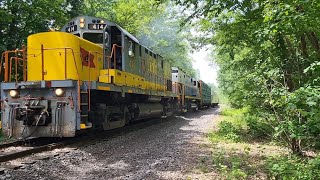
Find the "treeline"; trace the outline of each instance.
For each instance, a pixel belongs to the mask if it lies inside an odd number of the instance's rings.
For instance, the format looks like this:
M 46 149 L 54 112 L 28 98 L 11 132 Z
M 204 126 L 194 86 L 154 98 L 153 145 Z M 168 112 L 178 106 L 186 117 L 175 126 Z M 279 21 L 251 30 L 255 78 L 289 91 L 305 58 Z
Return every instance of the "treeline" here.
M 50 30 L 59 30 L 70 19 L 79 15 L 85 15 L 102 17 L 115 22 L 136 36 L 146 45 L 151 48 L 157 53 L 161 54 L 165 59 L 169 61 L 175 66 L 185 69 L 187 73 L 194 75 L 195 71 L 192 68 L 191 60 L 188 54 L 190 50 L 190 46 L 186 38 L 190 36 L 187 28 L 183 29 L 178 28 L 183 18 L 176 16 L 175 5 L 167 1 L 149 0 L 140 1 L 132 0 L 57 0 L 53 1 L 49 0 L 4 0 L 0 2 L 0 11 L 1 15 L 0 22 L 0 52 L 20 48 L 22 44 L 26 44 L 26 40 L 28 35 L 40 32 L 46 32 Z
M 320 88 L 319 84 L 320 62 L 320 46 L 319 42 L 320 32 L 320 1 L 316 0 L 257 0 L 253 1 L 249 0 L 205 0 L 201 1 L 185 0 L 177 0 L 179 4 L 191 9 L 190 22 L 195 23 L 199 31 L 206 32 L 207 36 L 198 40 L 203 44 L 211 44 L 215 45 L 214 54 L 214 60 L 220 66 L 219 79 L 220 88 L 227 95 L 233 107 L 249 107 L 249 116 L 266 131 L 260 132 L 266 137 L 273 137 L 284 144 L 297 154 L 302 154 L 304 150 L 320 148 Z

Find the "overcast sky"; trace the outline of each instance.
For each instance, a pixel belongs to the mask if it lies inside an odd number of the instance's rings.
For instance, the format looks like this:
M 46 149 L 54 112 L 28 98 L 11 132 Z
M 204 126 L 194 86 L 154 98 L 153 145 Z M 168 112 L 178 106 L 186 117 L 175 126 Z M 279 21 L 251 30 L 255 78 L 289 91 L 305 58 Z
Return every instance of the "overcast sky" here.
M 193 65 L 194 69 L 199 69 L 200 71 L 200 79 L 207 83 L 214 83 L 217 87 L 217 73 L 218 69 L 217 67 L 213 67 L 208 64 L 210 64 L 208 58 L 209 60 L 209 53 L 207 49 L 208 48 L 203 48 L 198 51 L 195 51 L 191 56 L 193 59 Z

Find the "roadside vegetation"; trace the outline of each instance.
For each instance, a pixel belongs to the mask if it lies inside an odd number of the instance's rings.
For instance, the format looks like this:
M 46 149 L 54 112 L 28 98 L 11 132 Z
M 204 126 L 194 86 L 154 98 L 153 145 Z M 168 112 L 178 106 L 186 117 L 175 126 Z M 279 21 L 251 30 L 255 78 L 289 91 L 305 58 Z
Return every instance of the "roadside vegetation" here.
M 219 124 L 219 129 L 208 136 L 213 143 L 229 143 L 228 148 L 234 143 L 238 143 L 230 155 L 228 149 L 220 149 L 223 155 L 213 153 L 216 159 L 224 159 L 215 163 L 221 172 L 226 172 L 231 176 L 236 173 L 238 177 L 245 177 L 249 176 L 254 178 L 253 174 L 263 173 L 267 178 L 284 179 L 319 179 L 320 167 L 320 157 L 316 154 L 320 149 L 320 88 L 319 84 L 320 60 L 320 31 L 319 27 L 320 21 L 320 0 L 298 0 L 294 1 L 276 0 L 257 0 L 253 1 L 247 0 L 236 1 L 230 0 L 175 0 L 182 6 L 191 11 L 184 24 L 193 24 L 200 34 L 194 38 L 194 44 L 200 48 L 210 44 L 212 48 L 211 61 L 219 66 L 218 82 L 220 91 L 227 97 L 229 106 L 237 109 L 226 109 L 222 111 L 223 119 Z M 255 148 L 256 144 L 278 147 L 285 149 L 284 153 L 277 150 L 269 155 L 265 150 L 261 153 Z M 252 164 L 256 166 L 258 161 L 260 166 L 249 168 Z M 250 148 L 245 148 L 241 145 L 249 145 Z M 235 155 L 241 151 L 241 155 Z M 278 154 L 275 158 L 273 154 Z
M 317 154 L 317 151 L 309 151 L 307 156 L 300 156 L 292 154 L 289 148 L 285 147 L 282 142 L 270 136 L 273 133 L 271 128 L 258 122 L 256 117 L 251 117 L 248 113 L 248 108 L 234 109 L 226 107 L 220 113 L 222 118 L 218 124 L 218 128 L 207 135 L 211 143 L 211 159 L 200 159 L 200 164 L 198 168 L 205 173 L 212 171 L 216 171 L 222 179 L 255 179 L 259 178 L 266 179 L 320 179 L 320 155 Z
M 226 0 L 204 0 L 200 1 L 188 0 L 177 0 L 178 3 L 193 12 L 186 21 L 203 33 L 194 40 L 201 46 L 209 44 L 213 46 L 211 59 L 219 66 L 219 88 L 226 95 L 231 106 L 237 108 L 249 107 L 247 114 L 251 122 L 260 127 L 267 126 L 265 135 L 276 139 L 291 150 L 295 155 L 303 155 L 304 151 L 319 149 L 320 145 L 320 89 L 319 84 L 320 60 L 320 31 L 319 27 L 320 21 L 320 0 L 298 0 L 294 1 L 276 0 L 257 0 L 253 1 L 247 0 L 240 1 Z

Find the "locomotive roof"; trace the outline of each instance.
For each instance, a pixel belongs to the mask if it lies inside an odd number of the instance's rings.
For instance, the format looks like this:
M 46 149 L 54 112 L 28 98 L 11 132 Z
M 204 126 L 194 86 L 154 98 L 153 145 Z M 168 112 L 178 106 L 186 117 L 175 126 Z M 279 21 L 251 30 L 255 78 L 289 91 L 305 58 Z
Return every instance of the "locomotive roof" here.
M 141 44 L 140 43 L 139 40 L 134 36 L 127 31 L 117 24 L 104 18 L 89 16 L 85 16 L 86 15 L 82 16 L 78 16 L 68 21 L 71 22 L 69 21 L 74 21 L 81 18 L 90 19 L 99 19 L 104 21 L 105 23 L 106 24 L 110 26 L 115 26 L 127 36 L 131 39 L 137 43 Z M 63 27 L 64 30 L 68 25 L 66 23 Z
M 68 22 L 77 21 L 75 20 L 80 20 L 80 18 L 82 18 L 86 19 L 86 22 L 89 18 L 89 21 L 93 21 L 91 20 L 96 19 L 103 20 L 105 23 L 106 24 L 110 26 L 114 26 L 118 28 L 123 34 L 127 36 L 134 41 L 139 44 L 153 53 L 158 55 L 162 58 L 163 58 L 160 54 L 156 53 L 152 50 L 146 46 L 140 43 L 140 42 L 135 36 L 131 34 L 120 26 L 114 22 L 108 20 L 104 18 L 92 16 L 81 15 L 76 17 L 75 17 L 68 21 L 62 28 L 63 29 L 67 28 L 68 26 Z

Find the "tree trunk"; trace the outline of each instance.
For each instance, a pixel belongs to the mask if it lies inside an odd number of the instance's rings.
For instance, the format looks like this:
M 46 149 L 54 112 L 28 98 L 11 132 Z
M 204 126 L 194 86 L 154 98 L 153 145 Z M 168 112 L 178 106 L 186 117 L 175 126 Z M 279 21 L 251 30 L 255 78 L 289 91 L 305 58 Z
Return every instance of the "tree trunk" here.
M 297 138 L 292 138 L 291 141 L 291 149 L 293 153 L 300 156 L 302 155 L 302 151 L 300 143 L 300 140 L 295 139 Z

